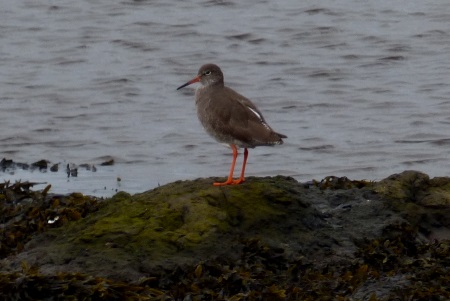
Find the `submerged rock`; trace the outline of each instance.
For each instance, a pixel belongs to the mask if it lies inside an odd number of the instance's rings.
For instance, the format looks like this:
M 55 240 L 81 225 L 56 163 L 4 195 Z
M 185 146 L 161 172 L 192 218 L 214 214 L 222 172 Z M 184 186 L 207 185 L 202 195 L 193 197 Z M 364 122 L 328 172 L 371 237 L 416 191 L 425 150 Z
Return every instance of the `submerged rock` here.
M 199 179 L 192 181 L 179 181 L 136 195 L 120 192 L 110 199 L 92 201 L 85 197 L 84 204 L 91 203 L 95 210 L 84 210 L 78 215 L 68 209 L 72 203 L 80 208 L 86 208 L 79 195 L 77 203 L 68 199 L 55 203 L 54 196 L 45 196 L 35 203 L 47 214 L 44 228 L 28 230 L 20 248 L 11 248 L 1 262 L 0 289 L 17 295 L 26 294 L 36 299 L 44 292 L 53 295 L 81 298 L 159 300 L 352 300 L 387 300 L 394 298 L 426 300 L 435 295 L 450 297 L 444 286 L 448 272 L 450 249 L 449 245 L 450 187 L 448 178 L 430 179 L 423 173 L 408 171 L 377 182 L 353 181 L 346 178 L 328 177 L 320 182 L 300 183 L 289 177 L 248 178 L 241 186 L 212 187 L 213 179 Z M 48 223 L 60 215 L 64 222 Z M 40 291 L 30 290 L 37 283 L 42 287 Z M 15 222 L 10 219 L 4 224 L 13 227 Z

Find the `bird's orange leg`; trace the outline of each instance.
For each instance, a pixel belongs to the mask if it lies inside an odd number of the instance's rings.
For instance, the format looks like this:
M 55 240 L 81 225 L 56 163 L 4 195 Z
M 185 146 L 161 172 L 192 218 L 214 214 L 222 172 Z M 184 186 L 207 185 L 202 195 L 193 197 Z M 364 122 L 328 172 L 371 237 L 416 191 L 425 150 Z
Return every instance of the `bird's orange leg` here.
M 231 144 L 231 146 L 233 153 L 233 160 L 231 164 L 230 172 L 228 178 L 225 182 L 216 182 L 212 184 L 215 186 L 222 186 L 229 185 L 233 184 L 233 175 L 236 161 L 238 154 L 238 152 L 236 146 L 233 144 Z
M 245 148 L 244 153 L 243 165 L 242 166 L 241 175 L 239 179 L 233 181 L 233 184 L 240 184 L 244 182 L 245 181 L 244 177 L 245 171 L 248 155 L 248 150 L 249 149 Z

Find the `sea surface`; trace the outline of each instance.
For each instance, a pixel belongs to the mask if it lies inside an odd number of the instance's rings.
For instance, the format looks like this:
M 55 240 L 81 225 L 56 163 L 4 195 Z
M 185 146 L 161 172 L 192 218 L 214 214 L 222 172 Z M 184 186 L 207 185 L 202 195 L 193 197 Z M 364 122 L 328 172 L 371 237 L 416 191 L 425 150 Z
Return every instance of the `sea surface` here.
M 416 1 L 331 1 L 177 1 L 173 0 L 137 1 L 83 0 L 33 1 L 3 0 L 0 14 L 0 157 L 29 164 L 44 159 L 60 166 L 58 172 L 14 169 L 0 172 L 0 180 L 39 182 L 38 189 L 50 183 L 54 193 L 78 192 L 106 197 L 121 189 L 131 193 L 142 192 L 172 181 L 227 175 L 231 161 L 231 150 L 216 142 L 205 133 L 197 119 L 194 100 L 194 86 L 176 92 L 177 87 L 194 77 L 202 63 L 217 63 L 225 73 L 225 84 L 254 101 L 275 130 L 288 136 L 283 146 L 251 148 L 246 172 L 247 176 L 289 175 L 300 181 L 319 180 L 326 176 L 345 176 L 351 179 L 379 180 L 411 168 L 434 176 L 450 176 L 450 5 L 446 0 Z M 77 177 L 67 177 L 66 165 L 76 166 L 83 164 L 96 165 L 96 171 L 79 168 Z M 110 159 L 116 162 L 111 166 L 99 166 Z M 236 166 L 236 176 L 240 171 L 240 159 Z

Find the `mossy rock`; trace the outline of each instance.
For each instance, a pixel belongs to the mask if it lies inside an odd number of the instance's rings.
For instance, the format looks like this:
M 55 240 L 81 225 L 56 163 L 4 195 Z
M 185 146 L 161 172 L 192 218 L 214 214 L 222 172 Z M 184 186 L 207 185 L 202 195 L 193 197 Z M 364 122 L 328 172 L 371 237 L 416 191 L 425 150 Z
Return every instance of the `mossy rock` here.
M 379 193 L 388 199 L 406 202 L 413 202 L 423 206 L 438 208 L 442 207 L 445 208 L 450 206 L 450 178 L 446 177 L 439 177 L 430 179 L 428 175 L 417 171 L 405 171 L 401 173 L 392 175 L 375 184 L 375 191 Z
M 428 188 L 430 180 L 427 174 L 416 171 L 405 171 L 399 174 L 394 174 L 376 183 L 374 190 L 389 199 L 396 200 L 400 200 L 413 202 L 417 201 L 420 196 L 421 191 Z
M 332 299 L 347 300 L 392 300 L 396 299 L 427 300 L 436 295 L 446 299 L 450 297 L 446 285 L 448 278 L 449 241 L 448 208 L 445 203 L 431 206 L 424 203 L 427 197 L 446 193 L 450 178 L 430 178 L 422 173 L 408 171 L 374 183 L 330 176 L 319 182 L 300 183 L 288 177 L 249 178 L 242 186 L 212 187 L 213 178 L 174 182 L 137 195 L 120 192 L 110 199 L 102 200 L 75 194 L 63 197 L 41 195 L 22 207 L 7 203 L 9 212 L 8 233 L 27 233 L 27 243 L 14 255 L 7 256 L 0 261 L 0 290 L 11 300 L 56 298 L 94 300 L 328 300 Z M 19 224 L 25 230 L 16 232 Z M 32 227 L 37 222 L 45 226 Z M 21 223 L 17 224 L 17 217 L 21 217 Z
M 53 229 L 44 235 L 45 245 L 41 245 L 42 241 L 33 240 L 27 247 L 33 252 L 46 253 L 45 258 L 40 258 L 36 263 L 42 266 L 54 266 L 66 263 L 68 267 L 87 272 L 101 272 L 100 261 L 109 266 L 103 273 L 110 273 L 111 267 L 115 265 L 119 278 L 121 269 L 132 267 L 138 273 L 152 270 L 160 266 L 182 265 L 213 257 L 235 258 L 239 252 L 239 238 L 260 237 L 272 244 L 281 244 L 284 238 L 279 234 L 285 231 L 287 235 L 306 232 L 303 224 L 311 224 L 315 216 L 320 216 L 302 197 L 303 186 L 293 179 L 282 176 L 270 178 L 250 178 L 242 185 L 219 187 L 212 186 L 212 179 L 199 179 L 192 181 L 179 181 L 133 196 L 122 192 L 117 194 L 96 212 L 83 219 L 69 224 L 62 228 Z M 313 223 L 320 224 L 319 218 Z
M 431 238 L 449 237 L 447 232 L 450 225 L 450 178 L 446 177 L 439 177 L 431 179 L 426 174 L 416 171 L 404 171 L 403 173 L 392 175 L 374 185 L 374 190 L 386 199 L 386 204 L 391 208 L 398 212 L 410 223 L 414 226 L 420 229 L 422 233 Z

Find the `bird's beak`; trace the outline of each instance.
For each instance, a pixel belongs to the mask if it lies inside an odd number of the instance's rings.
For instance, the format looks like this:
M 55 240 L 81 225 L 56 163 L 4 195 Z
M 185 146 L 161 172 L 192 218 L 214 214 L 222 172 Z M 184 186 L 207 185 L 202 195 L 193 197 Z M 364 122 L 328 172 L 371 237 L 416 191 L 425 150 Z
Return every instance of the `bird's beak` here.
M 177 88 L 177 90 L 181 89 L 189 85 L 200 81 L 200 76 L 198 76 L 196 77 L 184 84 Z

